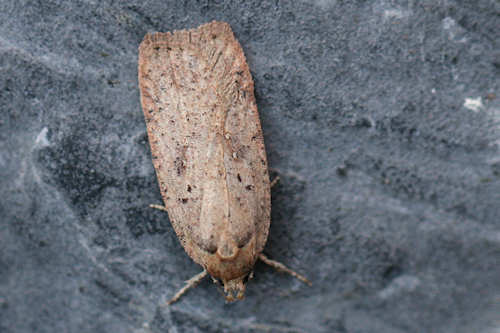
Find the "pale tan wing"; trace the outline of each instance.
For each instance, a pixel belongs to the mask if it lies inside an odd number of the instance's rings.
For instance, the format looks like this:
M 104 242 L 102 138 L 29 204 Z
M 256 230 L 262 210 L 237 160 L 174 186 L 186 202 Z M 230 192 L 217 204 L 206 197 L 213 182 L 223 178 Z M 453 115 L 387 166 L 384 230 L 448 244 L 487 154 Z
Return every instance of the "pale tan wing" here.
M 267 239 L 270 223 L 271 204 L 270 199 L 270 186 L 267 162 L 261 126 L 254 95 L 254 84 L 240 44 L 236 41 L 239 62 L 237 68 L 231 92 L 232 102 L 228 110 L 225 128 L 230 137 L 229 142 L 232 154 L 228 153 L 224 154 L 230 201 L 230 227 L 237 243 L 241 247 L 245 245 L 252 236 L 248 231 L 253 230 L 256 238 L 256 254 L 262 252 Z M 249 223 L 240 221 L 246 216 L 252 216 L 253 220 Z
M 199 263 L 203 261 L 198 253 L 192 250 L 193 242 L 206 251 L 212 253 L 214 244 L 196 238 L 200 229 L 200 218 L 204 181 L 208 177 L 209 168 L 213 170 L 215 145 L 223 136 L 223 163 L 226 173 L 223 178 L 229 194 L 230 208 L 237 201 L 243 203 L 237 206 L 244 210 L 251 209 L 253 218 L 240 221 L 238 227 L 231 230 L 238 242 L 244 242 L 249 230 L 260 231 L 256 252 L 261 252 L 267 237 L 270 208 L 269 185 L 264 145 L 253 92 L 253 83 L 241 48 L 228 25 L 220 22 L 213 22 L 193 30 L 151 34 L 146 35 L 139 49 L 139 80 L 143 110 L 146 118 L 148 134 L 155 168 L 160 186 L 160 190 L 172 224 L 182 244 L 190 256 Z M 231 208 L 237 216 L 237 208 Z M 242 229 L 246 235 L 239 234 Z

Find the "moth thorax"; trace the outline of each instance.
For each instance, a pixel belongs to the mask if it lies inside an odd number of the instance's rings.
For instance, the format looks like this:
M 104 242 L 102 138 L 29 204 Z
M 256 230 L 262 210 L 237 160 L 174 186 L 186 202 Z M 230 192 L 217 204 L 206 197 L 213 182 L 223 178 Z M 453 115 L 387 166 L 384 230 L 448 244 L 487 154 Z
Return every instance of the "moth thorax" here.
M 240 250 L 236 243 L 231 237 L 227 237 L 227 233 L 222 237 L 221 242 L 220 242 L 216 253 L 220 260 L 225 261 L 231 260 L 235 258 L 238 254 Z

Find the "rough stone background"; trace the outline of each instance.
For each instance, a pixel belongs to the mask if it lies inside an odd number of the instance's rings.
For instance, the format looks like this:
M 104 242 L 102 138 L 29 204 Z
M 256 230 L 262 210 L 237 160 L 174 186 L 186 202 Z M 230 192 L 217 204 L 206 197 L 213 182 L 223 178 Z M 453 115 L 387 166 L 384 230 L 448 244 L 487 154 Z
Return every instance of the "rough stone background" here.
M 500 333 L 500 4 L 497 0 L 355 1 L 207 1 L 1 1 L 0 11 L 0 332 L 465 332 Z M 246 54 L 253 76 L 270 164 L 282 180 L 273 190 L 273 219 L 266 254 L 306 274 L 315 283 L 312 288 L 258 263 L 244 301 L 227 305 L 209 278 L 170 308 L 162 305 L 187 279 L 201 270 L 183 251 L 164 213 L 147 208 L 161 200 L 151 161 L 137 83 L 137 47 L 146 32 L 190 28 L 215 19 L 229 21 Z

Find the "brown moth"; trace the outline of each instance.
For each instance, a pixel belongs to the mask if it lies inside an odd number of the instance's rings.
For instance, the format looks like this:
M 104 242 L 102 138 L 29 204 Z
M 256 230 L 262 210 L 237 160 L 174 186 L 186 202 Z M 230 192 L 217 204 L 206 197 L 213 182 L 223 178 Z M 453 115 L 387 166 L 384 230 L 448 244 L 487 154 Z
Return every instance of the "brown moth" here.
M 270 222 L 270 186 L 266 156 L 262 132 L 254 95 L 254 84 L 241 47 L 227 23 L 214 21 L 195 29 L 161 33 L 147 34 L 140 45 L 138 74 L 142 103 L 152 155 L 164 206 L 151 205 L 167 211 L 174 229 L 184 249 L 192 259 L 203 267 L 204 271 L 191 279 L 172 299 L 169 303 L 176 301 L 182 294 L 195 285 L 208 273 L 214 280 L 222 282 L 227 301 L 244 298 L 245 282 L 251 277 L 254 264 L 258 258 L 270 265 L 287 272 L 309 284 L 308 280 L 262 254 L 267 239 Z

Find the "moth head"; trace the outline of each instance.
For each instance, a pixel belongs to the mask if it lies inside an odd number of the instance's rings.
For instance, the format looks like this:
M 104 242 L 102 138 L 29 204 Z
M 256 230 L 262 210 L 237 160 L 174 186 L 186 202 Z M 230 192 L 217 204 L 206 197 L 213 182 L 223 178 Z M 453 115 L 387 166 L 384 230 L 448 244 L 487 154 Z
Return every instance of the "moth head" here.
M 255 239 L 254 237 L 240 248 L 237 242 L 226 234 L 222 234 L 220 238 L 214 253 L 206 253 L 202 261 L 204 267 L 212 277 L 215 282 L 223 287 L 223 292 L 226 299 L 229 302 L 244 298 L 245 288 L 247 281 L 251 278 L 253 267 L 257 258 L 255 252 Z
M 224 294 L 227 302 L 232 302 L 236 300 L 240 300 L 244 298 L 245 288 L 246 288 L 246 284 L 253 276 L 253 271 L 244 275 L 244 276 L 227 281 L 222 281 L 224 289 Z

